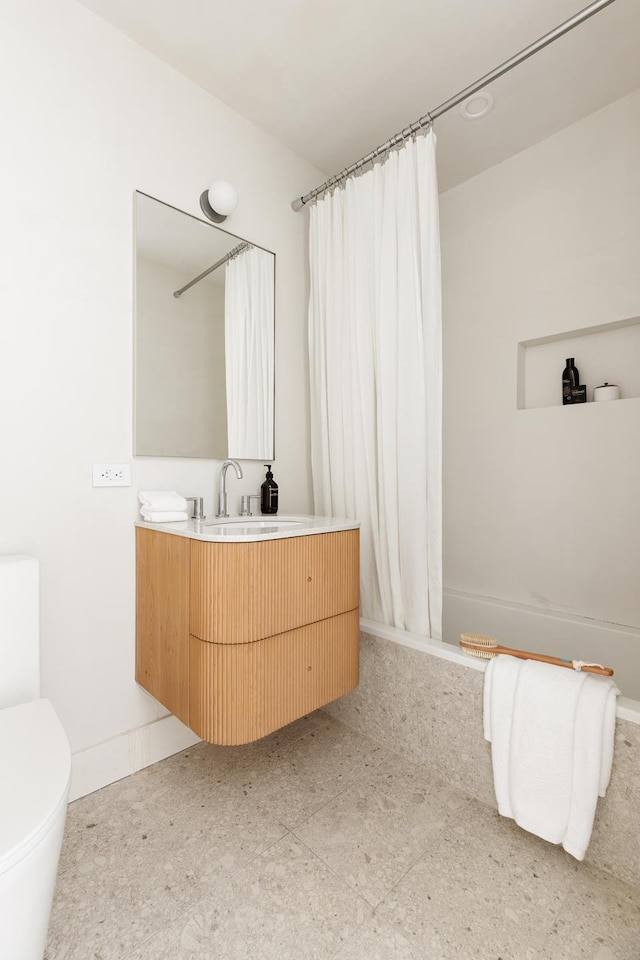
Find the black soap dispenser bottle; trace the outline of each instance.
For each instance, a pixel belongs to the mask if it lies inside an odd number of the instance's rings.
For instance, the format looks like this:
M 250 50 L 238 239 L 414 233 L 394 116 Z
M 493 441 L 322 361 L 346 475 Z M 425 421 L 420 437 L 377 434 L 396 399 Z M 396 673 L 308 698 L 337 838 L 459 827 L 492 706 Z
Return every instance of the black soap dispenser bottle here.
M 562 392 L 563 404 L 568 404 L 572 403 L 572 387 L 579 387 L 579 371 L 575 366 L 575 362 L 574 358 L 567 358 L 565 368 L 562 375 Z
M 271 470 L 271 465 L 265 464 L 267 468 L 266 480 L 261 484 L 261 513 L 269 515 L 277 514 L 278 508 L 278 486 L 274 479 Z

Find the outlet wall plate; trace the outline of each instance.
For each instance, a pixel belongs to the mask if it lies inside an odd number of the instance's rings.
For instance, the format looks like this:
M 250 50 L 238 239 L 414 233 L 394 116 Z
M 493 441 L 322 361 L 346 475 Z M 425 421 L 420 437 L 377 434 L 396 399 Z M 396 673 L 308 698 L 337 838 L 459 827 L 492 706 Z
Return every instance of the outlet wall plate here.
M 131 486 L 131 469 L 130 464 L 93 464 L 93 487 L 118 486 Z

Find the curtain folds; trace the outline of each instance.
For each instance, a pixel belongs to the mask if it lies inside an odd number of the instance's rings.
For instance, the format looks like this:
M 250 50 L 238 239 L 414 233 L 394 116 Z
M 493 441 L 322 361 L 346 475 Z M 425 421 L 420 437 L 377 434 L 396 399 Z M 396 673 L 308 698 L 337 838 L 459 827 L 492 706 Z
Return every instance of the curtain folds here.
M 225 357 L 229 455 L 239 459 L 270 459 L 273 455 L 274 374 L 274 278 L 273 255 L 254 246 L 226 263 L 225 290 Z
M 390 153 L 388 159 L 316 203 L 310 210 L 310 260 L 311 282 L 309 316 L 312 466 L 316 514 L 357 518 L 361 523 L 361 616 L 437 639 L 441 637 L 442 581 L 442 426 L 442 363 L 440 262 L 435 137 L 432 130 Z

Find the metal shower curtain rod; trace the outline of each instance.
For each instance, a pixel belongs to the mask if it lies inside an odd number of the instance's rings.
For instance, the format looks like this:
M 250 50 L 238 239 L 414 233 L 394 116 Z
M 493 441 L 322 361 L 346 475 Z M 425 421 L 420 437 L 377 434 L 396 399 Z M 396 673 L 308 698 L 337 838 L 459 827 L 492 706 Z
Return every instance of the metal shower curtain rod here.
M 251 244 L 247 242 L 242 242 L 235 247 L 231 251 L 184 286 L 173 293 L 174 298 L 178 298 L 186 291 L 224 264 L 249 248 Z
M 431 125 L 433 121 L 517 66 L 615 1 L 613 0 L 596 0 L 585 8 L 546 34 L 482 77 L 430 111 L 359 160 L 347 167 L 318 187 L 301 197 L 295 199 L 291 205 L 293 210 L 297 212 L 306 204 L 313 200 L 326 190 L 345 180 L 359 169 L 394 147 L 399 145 L 426 127 Z

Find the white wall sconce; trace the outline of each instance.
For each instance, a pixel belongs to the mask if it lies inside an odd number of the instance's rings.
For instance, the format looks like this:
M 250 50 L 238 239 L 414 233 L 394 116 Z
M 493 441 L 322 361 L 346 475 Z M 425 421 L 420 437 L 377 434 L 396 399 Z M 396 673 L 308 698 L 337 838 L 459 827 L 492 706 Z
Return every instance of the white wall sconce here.
M 216 223 L 223 223 L 237 206 L 238 198 L 236 191 L 232 185 L 225 181 L 219 180 L 213 183 L 209 189 L 204 191 L 200 197 L 200 206 L 206 217 Z

